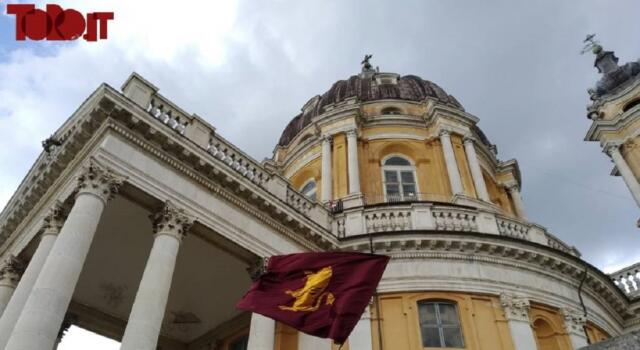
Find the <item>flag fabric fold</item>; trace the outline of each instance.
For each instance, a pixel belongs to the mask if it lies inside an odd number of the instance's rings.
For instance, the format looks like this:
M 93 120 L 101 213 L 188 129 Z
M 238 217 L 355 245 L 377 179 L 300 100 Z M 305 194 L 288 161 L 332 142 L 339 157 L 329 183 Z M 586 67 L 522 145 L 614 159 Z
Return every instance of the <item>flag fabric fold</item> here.
M 381 255 L 349 252 L 323 252 L 321 253 L 303 253 L 270 257 L 265 273 L 256 280 L 236 307 L 240 309 L 258 313 L 314 336 L 333 339 L 338 344 L 344 343 L 353 329 L 371 300 L 390 257 Z

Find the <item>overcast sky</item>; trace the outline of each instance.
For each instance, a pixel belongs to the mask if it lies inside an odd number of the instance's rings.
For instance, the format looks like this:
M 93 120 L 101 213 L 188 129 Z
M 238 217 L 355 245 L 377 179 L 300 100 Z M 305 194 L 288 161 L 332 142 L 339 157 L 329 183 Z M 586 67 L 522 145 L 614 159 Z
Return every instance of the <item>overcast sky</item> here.
M 635 224 L 640 214 L 621 178 L 608 176 L 613 165 L 596 144 L 582 141 L 590 124 L 584 113 L 589 100 L 586 91 L 598 78 L 591 55 L 579 55 L 586 33 L 596 33 L 606 49 L 615 50 L 622 63 L 640 58 L 639 1 L 367 1 L 185 1 L 177 2 L 60 0 L 58 4 L 87 11 L 114 11 L 116 19 L 110 24 L 109 39 L 98 43 L 14 42 L 14 18 L 0 15 L 0 207 L 4 206 L 40 152 L 40 142 L 54 132 L 102 81 L 118 88 L 132 71 L 137 71 L 160 88 L 161 92 L 186 110 L 203 116 L 225 137 L 259 160 L 270 155 L 282 129 L 308 99 L 327 90 L 333 82 L 359 72 L 363 54 L 373 54 L 372 63 L 383 71 L 417 75 L 437 83 L 463 104 L 467 111 L 479 117 L 482 130 L 498 147 L 500 159 L 517 158 L 522 171 L 524 200 L 529 217 L 581 251 L 586 260 L 608 272 L 640 260 L 640 233 Z M 83 349 L 82 335 L 73 331 L 60 350 Z

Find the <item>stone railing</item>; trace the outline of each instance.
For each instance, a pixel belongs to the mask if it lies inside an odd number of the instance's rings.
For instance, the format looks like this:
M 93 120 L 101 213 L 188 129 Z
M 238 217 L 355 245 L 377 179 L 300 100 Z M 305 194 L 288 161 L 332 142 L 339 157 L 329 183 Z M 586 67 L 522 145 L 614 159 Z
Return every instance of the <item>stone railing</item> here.
M 547 232 L 545 232 L 547 240 L 547 244 L 548 246 L 553 248 L 573 255 L 580 256 L 580 254 L 575 248 L 570 246 L 563 242 L 553 235 Z
M 308 215 L 309 212 L 317 203 L 313 201 L 306 196 L 295 190 L 289 186 L 287 189 L 287 203 L 303 214 Z
M 367 233 L 398 231 L 412 230 L 411 210 L 401 210 L 382 210 L 365 211 L 364 217 L 366 234 Z
M 497 220 L 498 230 L 501 235 L 527 240 L 529 240 L 528 232 L 530 228 L 530 225 L 513 219 L 499 216 L 497 216 Z
M 435 227 L 437 230 L 450 231 L 478 231 L 477 218 L 477 213 L 472 210 L 463 209 L 452 207 L 437 206 L 432 209 L 432 213 L 435 223 Z
M 329 229 L 331 221 L 329 211 L 317 202 L 311 200 L 294 189 L 284 178 L 271 172 L 267 168 L 216 133 L 215 128 L 197 115 L 188 113 L 160 94 L 155 86 L 134 72 L 125 83 L 122 88 L 124 95 L 147 112 L 151 117 L 159 121 L 178 134 L 184 137 L 203 149 L 214 158 L 221 162 L 220 166 L 229 169 L 238 176 L 237 180 L 244 178 L 257 185 L 277 198 L 286 203 L 324 228 Z
M 178 133 L 184 135 L 188 125 L 192 122 L 193 118 L 165 98 L 159 94 L 153 94 L 146 109 L 152 116 L 160 121 Z
M 613 273 L 609 275 L 615 284 L 630 298 L 635 298 L 640 296 L 640 262 Z
M 258 185 L 263 185 L 270 177 L 267 171 L 264 170 L 260 164 L 228 142 L 217 135 L 211 135 L 211 136 L 207 150 L 211 155 L 225 163 L 232 169 L 253 182 Z
M 335 235 L 342 238 L 373 233 L 400 231 L 443 231 L 474 232 L 505 236 L 537 243 L 579 257 L 580 253 L 574 248 L 569 246 L 561 241 L 542 227 L 535 224 L 496 214 L 495 211 L 452 204 L 421 202 L 413 203 L 391 203 L 387 205 L 379 204 L 372 206 L 360 206 L 348 208 L 341 212 L 333 215 L 333 230 Z

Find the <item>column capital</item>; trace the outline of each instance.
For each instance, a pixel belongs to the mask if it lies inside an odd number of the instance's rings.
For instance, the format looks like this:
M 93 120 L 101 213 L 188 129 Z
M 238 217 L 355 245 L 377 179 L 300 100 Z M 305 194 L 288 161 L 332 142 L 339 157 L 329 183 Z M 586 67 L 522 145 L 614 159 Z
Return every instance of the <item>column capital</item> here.
M 441 137 L 449 137 L 451 133 L 449 130 L 445 129 L 441 129 L 438 134 Z
M 347 130 L 345 133 L 347 136 L 348 137 L 357 137 L 357 129 L 354 128 L 354 129 Z
M 83 167 L 82 171 L 78 177 L 78 182 L 77 186 L 78 194 L 86 193 L 91 194 L 99 198 L 105 203 L 112 199 L 126 178 L 116 174 L 109 168 L 99 163 L 96 159 L 92 157 L 89 162 L 89 164 Z
M 519 192 L 520 189 L 518 183 L 514 181 L 509 181 L 511 182 L 503 183 L 502 185 L 506 190 L 513 193 L 514 192 Z
M 529 322 L 529 313 L 530 303 L 528 299 L 523 297 L 502 293 L 500 296 L 500 301 L 505 313 L 505 318 L 508 320 L 514 320 L 518 321 Z
M 463 136 L 463 143 L 466 144 L 475 144 L 476 141 L 474 137 L 468 134 Z
M 57 200 L 50 209 L 44 219 L 43 226 L 43 235 L 57 235 L 62 227 L 65 219 L 63 203 Z
M 175 206 L 171 201 L 166 201 L 160 210 L 151 216 L 153 227 L 153 231 L 155 235 L 171 235 L 180 241 L 185 236 L 196 219 L 191 216 L 186 214 L 185 210 Z
M 331 144 L 333 141 L 333 135 L 325 134 L 326 135 L 322 135 L 321 138 L 323 143 L 328 144 L 326 143 Z
M 15 287 L 18 283 L 26 267 L 25 262 L 18 258 L 12 255 L 10 255 L 4 262 L 0 270 L 0 284 L 9 284 Z
M 250 263 L 246 270 L 249 274 L 252 281 L 257 281 L 262 275 L 266 273 L 269 258 L 265 258 L 261 257 L 256 259 Z
M 622 145 L 622 143 L 618 142 L 607 142 L 603 147 L 603 152 L 607 154 L 607 155 L 611 157 L 614 154 L 612 153 L 616 153 L 620 152 L 620 148 Z
M 587 320 L 584 314 L 576 309 L 568 308 L 562 308 L 561 310 L 564 320 L 564 324 L 565 328 L 568 333 L 573 333 L 584 337 L 584 328 L 583 328 L 586 324 Z

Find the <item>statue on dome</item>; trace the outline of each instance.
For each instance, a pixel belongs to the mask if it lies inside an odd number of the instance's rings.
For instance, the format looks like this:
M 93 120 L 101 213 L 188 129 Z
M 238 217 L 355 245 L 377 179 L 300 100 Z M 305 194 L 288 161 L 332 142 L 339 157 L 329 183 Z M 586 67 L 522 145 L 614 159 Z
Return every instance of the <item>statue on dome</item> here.
M 373 68 L 369 61 L 372 57 L 372 55 L 370 54 L 366 54 L 362 62 L 361 63 L 363 67 L 363 71 L 373 70 L 371 69 Z

